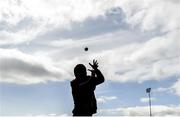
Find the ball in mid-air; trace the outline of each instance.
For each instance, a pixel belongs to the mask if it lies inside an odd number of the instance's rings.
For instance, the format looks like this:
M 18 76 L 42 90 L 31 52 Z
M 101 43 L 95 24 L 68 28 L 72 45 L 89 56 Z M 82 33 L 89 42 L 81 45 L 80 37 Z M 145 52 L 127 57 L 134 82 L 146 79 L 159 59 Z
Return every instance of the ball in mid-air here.
M 84 50 L 87 51 L 88 51 L 88 47 L 85 47 Z

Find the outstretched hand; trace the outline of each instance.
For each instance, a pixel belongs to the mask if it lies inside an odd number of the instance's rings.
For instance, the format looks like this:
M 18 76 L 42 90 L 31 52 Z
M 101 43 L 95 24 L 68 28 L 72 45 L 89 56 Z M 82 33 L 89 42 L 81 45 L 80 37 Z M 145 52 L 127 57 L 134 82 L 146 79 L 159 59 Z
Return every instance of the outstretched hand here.
M 98 64 L 97 60 L 93 60 L 93 64 L 89 63 L 89 65 L 94 69 L 92 70 L 96 70 L 98 68 Z
M 97 60 L 93 60 L 93 64 L 89 63 L 89 64 L 93 69 L 94 70 L 88 69 L 91 73 L 91 76 L 95 76 L 95 69 L 96 71 L 98 67 L 98 63 Z

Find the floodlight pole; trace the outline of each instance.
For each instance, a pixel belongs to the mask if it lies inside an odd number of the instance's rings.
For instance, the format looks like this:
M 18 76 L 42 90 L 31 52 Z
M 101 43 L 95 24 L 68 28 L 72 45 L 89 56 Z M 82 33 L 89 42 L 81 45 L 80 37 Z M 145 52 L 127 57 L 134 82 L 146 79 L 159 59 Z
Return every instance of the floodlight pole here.
M 151 97 L 150 92 L 148 92 L 149 98 L 149 103 L 150 113 L 150 117 L 152 116 L 151 107 Z

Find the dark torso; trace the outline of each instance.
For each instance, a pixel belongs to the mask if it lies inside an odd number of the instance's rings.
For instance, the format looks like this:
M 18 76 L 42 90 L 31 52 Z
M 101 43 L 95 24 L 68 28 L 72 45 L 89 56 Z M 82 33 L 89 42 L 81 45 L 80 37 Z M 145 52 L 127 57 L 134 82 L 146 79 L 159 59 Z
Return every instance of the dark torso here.
M 88 76 L 87 76 L 84 81 L 81 81 L 81 82 L 76 79 L 72 81 L 71 82 L 72 93 L 74 101 L 74 105 L 73 114 L 76 115 L 85 115 L 83 116 L 88 115 L 86 116 L 91 115 L 93 115 L 91 114 L 96 113 L 97 108 L 95 96 L 94 91 L 96 87 L 96 86 L 95 82 L 94 82 L 92 77 Z

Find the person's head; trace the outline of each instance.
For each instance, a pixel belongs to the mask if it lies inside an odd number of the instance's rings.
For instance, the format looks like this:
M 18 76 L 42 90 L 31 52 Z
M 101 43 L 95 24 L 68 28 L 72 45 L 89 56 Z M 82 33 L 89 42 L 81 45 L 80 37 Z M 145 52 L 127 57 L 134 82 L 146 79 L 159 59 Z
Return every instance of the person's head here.
M 86 67 L 82 64 L 79 64 L 75 66 L 74 70 L 74 74 L 77 79 L 81 78 L 86 77 L 87 73 L 86 71 Z

